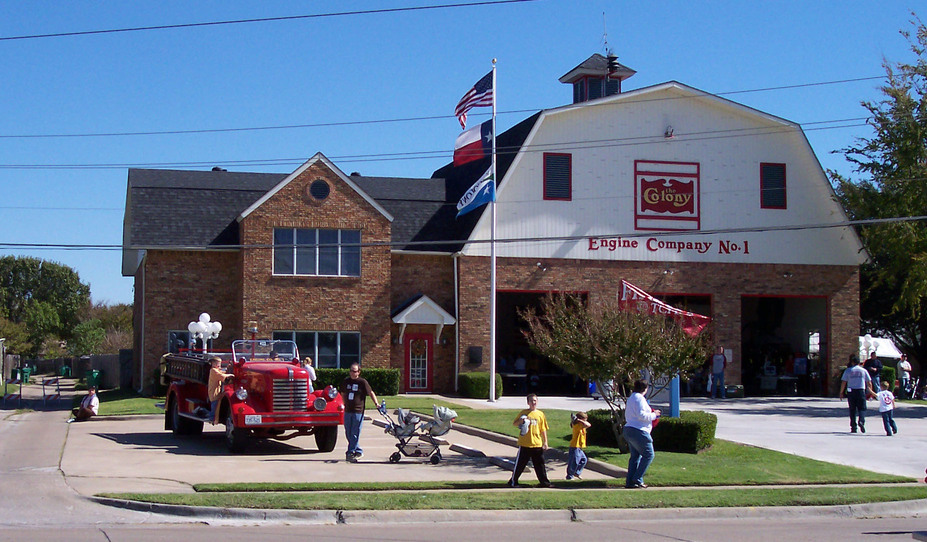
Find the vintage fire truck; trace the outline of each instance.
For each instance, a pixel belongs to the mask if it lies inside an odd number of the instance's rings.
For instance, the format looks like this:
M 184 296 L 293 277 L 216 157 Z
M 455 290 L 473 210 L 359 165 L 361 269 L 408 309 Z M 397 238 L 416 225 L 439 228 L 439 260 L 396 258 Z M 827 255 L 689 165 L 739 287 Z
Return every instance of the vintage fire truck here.
M 252 339 L 233 341 L 231 353 L 191 352 L 163 355 L 160 371 L 168 386 L 165 404 L 165 430 L 172 430 L 175 435 L 197 435 L 203 432 L 204 423 L 224 423 L 227 448 L 234 453 L 243 451 L 251 439 L 269 439 L 284 440 L 303 435 L 314 435 L 318 450 L 328 452 L 336 446 L 338 426 L 343 424 L 344 406 L 338 390 L 331 386 L 313 390 L 306 370 L 301 367 L 297 347 L 293 341 Z M 207 390 L 211 358 L 221 358 L 223 371 L 232 375 L 226 381 L 214 415 L 210 411 Z

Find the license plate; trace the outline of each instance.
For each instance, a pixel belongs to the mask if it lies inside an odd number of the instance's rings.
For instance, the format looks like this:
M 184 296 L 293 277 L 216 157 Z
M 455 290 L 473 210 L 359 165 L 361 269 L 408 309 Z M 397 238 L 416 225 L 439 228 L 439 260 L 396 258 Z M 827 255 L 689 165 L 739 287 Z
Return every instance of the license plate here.
M 262 415 L 245 415 L 245 425 L 257 425 L 262 423 Z

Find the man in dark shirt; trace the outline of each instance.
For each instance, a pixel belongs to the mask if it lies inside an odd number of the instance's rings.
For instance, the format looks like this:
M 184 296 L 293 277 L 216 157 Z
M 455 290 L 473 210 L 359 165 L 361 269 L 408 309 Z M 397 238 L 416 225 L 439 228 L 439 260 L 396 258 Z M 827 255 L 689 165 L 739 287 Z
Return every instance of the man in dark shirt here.
M 359 438 L 365 410 L 365 403 L 368 396 L 378 405 L 378 398 L 366 380 L 360 377 L 360 369 L 359 364 L 355 363 L 350 366 L 350 375 L 341 383 L 340 390 L 345 405 L 344 422 L 345 432 L 348 443 L 346 454 L 346 461 L 356 463 L 359 458 L 363 457 L 363 452 L 359 444 Z
M 876 351 L 873 351 L 868 359 L 864 363 L 863 367 L 869 374 L 872 384 L 872 388 L 875 390 L 880 390 L 880 376 L 883 365 L 877 356 Z

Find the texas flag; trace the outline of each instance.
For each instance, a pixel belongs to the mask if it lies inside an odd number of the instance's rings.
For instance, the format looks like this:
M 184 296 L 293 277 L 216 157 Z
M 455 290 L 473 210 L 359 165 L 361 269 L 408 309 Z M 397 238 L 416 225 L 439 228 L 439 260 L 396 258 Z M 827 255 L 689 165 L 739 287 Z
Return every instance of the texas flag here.
M 492 121 L 487 121 L 478 126 L 462 132 L 456 139 L 453 160 L 454 166 L 459 166 L 463 164 L 483 158 L 490 155 L 492 151 Z

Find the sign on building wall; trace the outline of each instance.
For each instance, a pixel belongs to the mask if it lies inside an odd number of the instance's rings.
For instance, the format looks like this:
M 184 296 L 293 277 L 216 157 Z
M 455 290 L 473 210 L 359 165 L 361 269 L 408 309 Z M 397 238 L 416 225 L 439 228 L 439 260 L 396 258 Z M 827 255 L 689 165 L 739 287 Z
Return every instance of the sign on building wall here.
M 700 174 L 699 163 L 693 163 L 635 160 L 635 230 L 700 230 L 700 201 L 699 194 Z

